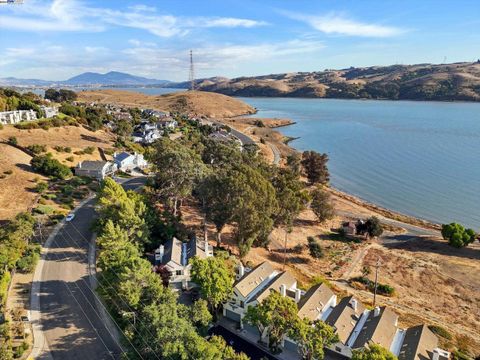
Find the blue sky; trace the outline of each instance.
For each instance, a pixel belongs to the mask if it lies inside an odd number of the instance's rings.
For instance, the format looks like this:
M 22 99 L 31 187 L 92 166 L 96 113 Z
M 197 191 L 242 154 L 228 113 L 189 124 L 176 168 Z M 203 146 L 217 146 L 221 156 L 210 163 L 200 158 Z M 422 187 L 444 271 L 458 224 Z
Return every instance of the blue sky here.
M 197 77 L 224 76 L 230 77 L 360 66 L 421 63 L 426 62 L 437 63 L 475 60 L 480 57 L 480 0 L 433 1 L 423 0 L 410 1 L 376 0 L 335 1 L 323 0 L 178 0 L 146 1 L 32 0 L 23 0 L 23 4 L 0 5 L 0 78 L 8 76 L 62 80 L 86 71 L 104 72 L 115 70 L 155 78 L 181 81 L 188 79 L 188 51 L 193 48 Z

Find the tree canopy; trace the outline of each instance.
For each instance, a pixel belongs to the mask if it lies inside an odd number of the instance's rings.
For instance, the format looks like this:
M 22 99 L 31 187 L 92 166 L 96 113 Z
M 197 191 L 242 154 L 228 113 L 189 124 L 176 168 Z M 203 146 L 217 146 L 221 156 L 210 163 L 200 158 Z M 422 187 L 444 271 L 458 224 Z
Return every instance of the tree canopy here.
M 333 205 L 330 198 L 330 194 L 318 186 L 312 193 L 311 196 L 312 200 L 310 206 L 312 210 L 315 214 L 320 223 L 322 223 L 328 220 L 333 218 L 335 214 Z
M 382 235 L 383 233 L 383 227 L 380 221 L 377 217 L 373 216 L 369 218 L 364 222 L 359 222 L 357 225 L 357 233 L 361 234 L 362 235 L 366 235 L 370 238 L 378 237 Z
M 45 96 L 44 94 L 45 99 L 48 99 L 55 102 L 64 102 L 73 101 L 77 99 L 77 93 L 74 91 L 66 89 L 62 89 L 58 90 L 51 88 L 50 88 L 45 91 Z
M 233 269 L 229 267 L 223 259 L 216 257 L 209 257 L 205 259 L 200 259 L 195 257 L 190 260 L 192 266 L 191 271 L 192 280 L 199 285 L 201 295 L 206 299 L 208 303 L 215 312 L 219 307 L 223 303 L 228 300 L 231 295 L 233 290 L 234 274 Z
M 299 352 L 303 359 L 310 360 L 316 359 L 317 360 L 322 360 L 324 357 L 324 347 L 332 344 L 338 341 L 338 337 L 335 333 L 333 328 L 322 321 L 318 320 L 313 322 L 305 318 L 303 319 L 298 319 L 293 323 L 293 327 L 289 332 L 289 337 L 293 340 L 297 342 Z
M 310 184 L 319 184 L 326 185 L 329 181 L 329 173 L 327 165 L 328 159 L 328 154 L 321 154 L 314 151 L 305 151 L 302 155 L 301 163 L 304 169 Z
M 442 237 L 446 240 L 448 240 L 450 245 L 459 248 L 467 246 L 475 240 L 476 236 L 476 232 L 472 229 L 467 229 L 463 226 L 457 223 L 446 224 L 442 225 L 442 231 L 441 229 Z
M 352 360 L 397 360 L 397 357 L 388 350 L 384 348 L 380 345 L 373 343 L 369 343 L 368 347 L 358 350 L 354 350 L 352 356 Z

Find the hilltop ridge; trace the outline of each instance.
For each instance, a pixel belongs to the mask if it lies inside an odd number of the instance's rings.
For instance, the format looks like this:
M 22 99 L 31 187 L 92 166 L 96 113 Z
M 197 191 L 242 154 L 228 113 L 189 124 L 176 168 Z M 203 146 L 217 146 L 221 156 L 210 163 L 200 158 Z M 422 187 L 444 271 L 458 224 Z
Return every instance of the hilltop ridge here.
M 296 97 L 323 98 L 374 99 L 409 100 L 434 100 L 451 101 L 455 100 L 472 101 L 480 101 L 480 61 L 467 63 L 400 65 L 364 67 L 335 70 L 330 69 L 314 72 L 299 72 L 275 74 L 250 77 L 241 77 L 232 79 L 218 78 L 204 79 L 197 81 L 197 89 L 206 91 L 216 92 L 232 96 Z M 177 87 L 187 87 L 187 83 L 178 83 Z

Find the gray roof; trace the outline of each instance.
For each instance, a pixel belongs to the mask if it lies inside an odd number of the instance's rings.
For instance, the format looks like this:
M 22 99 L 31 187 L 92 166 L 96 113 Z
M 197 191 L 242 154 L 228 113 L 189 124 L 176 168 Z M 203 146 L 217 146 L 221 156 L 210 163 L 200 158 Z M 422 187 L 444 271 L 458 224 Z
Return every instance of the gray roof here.
M 77 166 L 77 168 L 84 170 L 95 171 L 101 171 L 108 162 L 106 161 L 81 161 Z
M 398 357 L 399 360 L 431 360 L 432 351 L 438 346 L 438 337 L 425 325 L 419 325 L 407 329 Z
M 164 244 L 164 254 L 162 258 L 162 264 L 166 264 L 171 261 L 175 262 L 179 265 L 182 265 L 183 249 L 185 249 L 186 253 L 185 259 L 187 264 L 189 259 L 195 256 L 202 258 L 206 257 L 205 251 L 200 247 L 195 238 L 191 239 L 190 241 L 185 243 L 173 237 Z
M 126 159 L 131 156 L 132 156 L 132 155 L 126 152 L 122 152 L 122 153 L 116 155 L 114 159 L 116 162 L 120 162 Z
M 323 308 L 334 295 L 334 294 L 326 284 L 319 284 L 310 288 L 301 299 L 298 304 L 299 311 L 298 313 L 299 317 L 303 318 L 307 318 L 313 321 L 317 319 L 320 315 Z
M 396 324 L 398 317 L 393 311 L 385 307 L 381 307 L 379 316 L 374 316 L 374 310 L 370 311 L 367 319 L 353 345 L 352 348 L 361 348 L 368 344 L 370 341 L 389 349 L 395 336 L 397 329 Z
M 266 287 L 256 294 L 254 298 L 249 301 L 256 301 L 260 304 L 264 299 L 268 297 L 272 291 L 280 292 L 281 285 L 285 285 L 287 289 L 291 288 L 296 282 L 296 279 L 288 272 L 286 271 L 279 274 L 273 278 L 273 280 L 268 283 Z
M 347 341 L 350 334 L 354 328 L 361 315 L 365 309 L 364 305 L 359 301 L 357 299 L 357 306 L 356 311 L 351 304 L 351 300 L 353 299 L 353 296 L 349 296 L 342 299 L 334 308 L 326 320 L 326 323 L 334 327 L 338 335 L 341 342 L 345 344 Z
M 247 273 L 236 283 L 234 287 L 237 292 L 245 298 L 254 290 L 266 279 L 275 271 L 269 262 L 265 261 Z

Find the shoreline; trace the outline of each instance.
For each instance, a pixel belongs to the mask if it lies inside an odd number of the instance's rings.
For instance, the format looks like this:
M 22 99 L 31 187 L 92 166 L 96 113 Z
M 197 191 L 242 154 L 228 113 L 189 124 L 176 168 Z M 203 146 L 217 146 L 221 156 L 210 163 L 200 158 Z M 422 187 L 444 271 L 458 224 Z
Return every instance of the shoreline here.
M 301 153 L 289 144 L 300 137 L 290 137 L 286 136 L 276 129 L 296 124 L 296 122 L 290 119 L 284 119 L 262 118 L 254 117 L 249 114 L 230 118 L 226 118 L 222 121 L 232 121 L 228 125 L 234 127 L 238 131 L 258 142 L 255 138 L 261 136 L 257 133 L 260 129 L 266 132 L 270 142 L 282 149 L 280 145 L 286 146 L 290 153 Z M 439 231 L 441 230 L 441 224 L 432 221 L 409 215 L 387 208 L 364 199 L 354 194 L 351 194 L 336 188 L 332 185 L 328 185 L 328 191 L 333 195 L 354 205 L 359 206 L 368 211 L 373 212 L 385 218 L 425 229 Z M 239 126 L 238 120 L 255 121 L 255 120 L 270 121 L 283 121 L 282 125 L 259 127 L 250 123 L 246 123 L 247 127 L 243 128 Z M 284 151 L 280 150 L 281 158 L 285 158 L 289 154 Z M 251 136 L 253 135 L 245 132 L 245 130 L 253 129 L 254 138 Z M 276 137 L 282 140 L 275 140 Z

